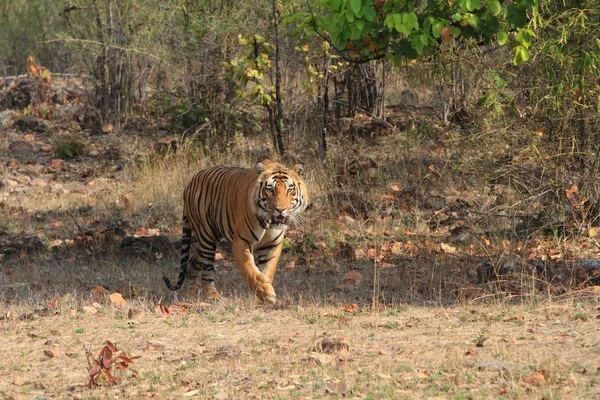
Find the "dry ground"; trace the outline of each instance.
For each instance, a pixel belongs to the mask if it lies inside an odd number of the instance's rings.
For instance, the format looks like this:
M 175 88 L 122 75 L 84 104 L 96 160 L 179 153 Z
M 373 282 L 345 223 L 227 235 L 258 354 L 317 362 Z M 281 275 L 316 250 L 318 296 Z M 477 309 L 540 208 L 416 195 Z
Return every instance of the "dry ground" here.
M 596 301 L 570 299 L 559 302 L 524 306 L 490 305 L 472 305 L 445 307 L 401 306 L 370 310 L 345 311 L 341 308 L 305 302 L 301 305 L 262 306 L 247 298 L 229 298 L 218 304 L 195 303 L 172 306 L 168 315 L 150 306 L 148 302 L 132 303 L 120 308 L 108 304 L 95 306 L 97 313 L 65 307 L 52 316 L 25 315 L 15 320 L 5 315 L 0 323 L 1 336 L 0 399 L 174 398 L 287 398 L 492 399 L 555 399 L 598 398 L 600 392 L 600 310 Z M 88 388 L 88 365 L 83 346 L 89 346 L 95 355 L 107 339 L 130 356 L 141 356 L 133 365 L 140 374 L 136 377 L 131 372 L 114 373 L 123 379 L 119 384 Z
M 339 398 L 527 398 L 540 399 L 599 398 L 600 392 L 599 229 L 576 225 L 581 195 L 569 182 L 556 189 L 544 180 L 543 165 L 519 139 L 543 140 L 520 126 L 503 127 L 500 133 L 483 127 L 472 134 L 432 123 L 429 115 L 390 108 L 386 125 L 366 118 L 340 122 L 339 132 L 329 138 L 330 160 L 324 165 L 309 157 L 307 172 L 314 204 L 303 225 L 290 232 L 275 284 L 280 301 L 275 308 L 255 303 L 225 249 L 217 267 L 218 287 L 227 298 L 219 304 L 183 303 L 166 291 L 161 276 L 176 277 L 182 189 L 194 172 L 208 165 L 252 165 L 265 145 L 265 138 L 240 138 L 225 151 L 204 155 L 195 143 L 175 146 L 169 131 L 140 118 L 133 118 L 119 130 L 89 124 L 76 91 L 46 104 L 55 114 L 52 122 L 35 109 L 0 111 L 0 352 L 0 398 L 30 399 L 79 398 Z M 96 356 L 107 339 L 136 360 L 133 366 L 140 374 L 124 371 L 120 384 L 88 388 L 89 368 L 84 345 Z M 550 233 L 541 211 L 556 203 L 553 196 L 564 196 L 573 207 L 566 223 Z M 98 286 L 123 295 L 128 303 L 119 307 L 91 291 Z M 22 88 L 3 88 L 15 94 L 30 92 L 26 81 Z M 487 147 L 478 144 L 485 135 Z

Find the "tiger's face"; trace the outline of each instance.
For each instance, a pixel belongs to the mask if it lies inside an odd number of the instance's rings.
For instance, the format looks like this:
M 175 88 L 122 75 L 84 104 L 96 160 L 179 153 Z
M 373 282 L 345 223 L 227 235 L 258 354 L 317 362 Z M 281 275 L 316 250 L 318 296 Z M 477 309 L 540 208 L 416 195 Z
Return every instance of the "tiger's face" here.
M 297 222 L 301 212 L 305 209 L 308 201 L 306 185 L 302 177 L 304 170 L 303 165 L 297 164 L 290 169 L 266 159 L 265 161 L 258 163 L 256 167 L 259 173 L 257 196 L 257 212 L 263 226 L 268 224 L 271 226 L 286 226 L 291 222 Z

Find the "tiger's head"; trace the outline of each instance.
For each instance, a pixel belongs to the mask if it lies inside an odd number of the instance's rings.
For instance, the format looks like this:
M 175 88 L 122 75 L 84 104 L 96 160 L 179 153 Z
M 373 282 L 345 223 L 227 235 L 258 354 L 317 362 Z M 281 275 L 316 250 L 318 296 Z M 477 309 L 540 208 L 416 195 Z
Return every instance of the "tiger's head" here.
M 267 159 L 257 164 L 255 169 L 259 172 L 256 199 L 257 213 L 263 227 L 269 226 L 286 226 L 291 222 L 297 222 L 302 212 L 306 207 L 308 203 L 308 196 L 306 184 L 303 178 L 304 168 L 303 164 L 296 164 L 292 168 L 288 168 L 282 165 L 271 161 Z

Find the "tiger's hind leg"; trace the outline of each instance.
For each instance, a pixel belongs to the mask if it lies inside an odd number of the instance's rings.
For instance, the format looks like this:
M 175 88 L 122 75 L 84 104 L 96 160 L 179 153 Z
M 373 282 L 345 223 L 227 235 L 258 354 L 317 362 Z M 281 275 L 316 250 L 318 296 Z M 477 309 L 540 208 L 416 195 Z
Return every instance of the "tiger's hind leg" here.
M 191 260 L 191 269 L 194 273 L 194 281 L 200 273 L 201 279 L 201 285 L 202 291 L 207 299 L 219 299 L 221 296 L 215 286 L 215 272 L 214 265 L 216 246 L 210 246 L 204 245 L 196 241 L 193 245 L 193 256 Z

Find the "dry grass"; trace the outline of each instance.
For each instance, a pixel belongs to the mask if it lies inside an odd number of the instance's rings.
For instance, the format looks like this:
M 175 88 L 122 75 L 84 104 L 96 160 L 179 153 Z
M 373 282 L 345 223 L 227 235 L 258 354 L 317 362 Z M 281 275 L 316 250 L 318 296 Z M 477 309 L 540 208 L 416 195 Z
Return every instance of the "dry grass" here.
M 546 303 L 536 306 L 479 306 L 437 307 L 407 306 L 349 312 L 307 300 L 293 305 L 275 308 L 260 306 L 253 299 L 233 297 L 212 305 L 197 303 L 174 309 L 168 317 L 154 308 L 154 302 L 133 301 L 122 309 L 108 305 L 97 307 L 97 314 L 86 314 L 68 300 L 56 316 L 42 317 L 31 314 L 21 321 L 1 320 L 3 364 L 0 368 L 0 393 L 7 398 L 65 397 L 94 398 L 182 398 L 193 397 L 226 398 L 312 398 L 332 397 L 375 398 L 488 398 L 539 399 L 595 398 L 599 395 L 596 302 L 564 303 Z M 84 345 L 98 351 L 107 339 L 131 356 L 141 356 L 133 365 L 142 376 L 123 373 L 120 385 L 88 389 Z M 130 319 L 128 309 L 139 309 L 141 313 Z M 2 314 L 20 312 L 19 308 L 11 308 Z M 49 357 L 44 350 L 55 350 L 55 356 Z

